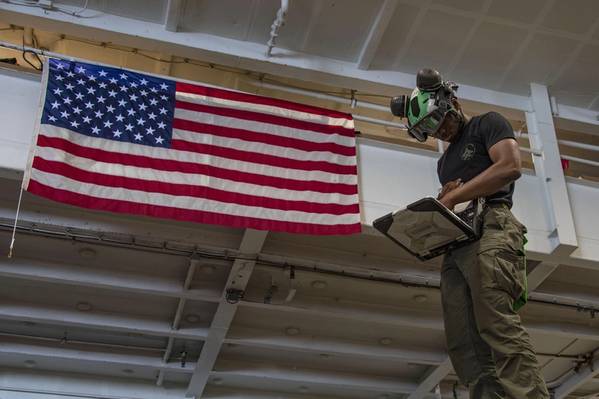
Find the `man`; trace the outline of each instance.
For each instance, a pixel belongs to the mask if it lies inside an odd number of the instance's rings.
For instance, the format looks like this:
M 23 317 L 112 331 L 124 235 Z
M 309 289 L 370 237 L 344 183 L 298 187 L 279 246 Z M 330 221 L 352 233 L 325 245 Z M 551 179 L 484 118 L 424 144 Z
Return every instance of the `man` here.
M 441 288 L 447 346 L 453 366 L 462 383 L 469 385 L 471 399 L 540 399 L 549 398 L 528 333 L 524 329 L 516 310 L 526 302 L 526 267 L 523 247 L 526 229 L 511 213 L 514 182 L 521 176 L 519 147 L 509 122 L 498 113 L 492 112 L 468 119 L 463 113 L 455 95 L 456 86 L 443 80 L 437 71 L 424 69 L 418 73 L 418 87 L 404 104 L 410 133 L 423 142 L 429 134 L 450 144 L 438 162 L 438 175 L 443 187 L 437 199 L 451 210 L 456 204 L 484 197 L 486 202 L 483 218 L 481 239 L 446 254 L 442 267 Z M 397 105 L 392 102 L 392 110 L 397 116 Z

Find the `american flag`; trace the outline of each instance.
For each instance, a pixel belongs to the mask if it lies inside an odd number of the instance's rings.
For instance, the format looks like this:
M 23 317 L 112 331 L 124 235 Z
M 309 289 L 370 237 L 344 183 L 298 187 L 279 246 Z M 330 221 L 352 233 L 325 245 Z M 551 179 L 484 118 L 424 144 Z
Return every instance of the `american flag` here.
M 24 184 L 26 191 L 57 201 L 86 208 L 237 227 L 310 234 L 352 234 L 360 231 L 355 138 L 351 115 L 317 107 L 244 93 L 176 81 L 115 68 L 65 60 L 49 59 L 44 77 L 43 110 L 35 137 Z

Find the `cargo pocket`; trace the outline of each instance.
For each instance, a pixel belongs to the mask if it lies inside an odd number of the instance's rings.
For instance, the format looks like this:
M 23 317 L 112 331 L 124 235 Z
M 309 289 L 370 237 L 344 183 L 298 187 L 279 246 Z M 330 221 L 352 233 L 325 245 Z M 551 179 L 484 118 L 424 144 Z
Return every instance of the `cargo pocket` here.
M 481 264 L 482 267 L 487 269 L 485 285 L 489 288 L 504 291 L 510 297 L 512 304 L 512 308 L 515 312 L 526 303 L 527 297 L 526 266 L 526 260 L 522 251 L 514 252 L 507 248 L 498 248 L 488 249 L 483 252 L 479 253 L 480 261 L 488 264 Z
M 488 210 L 485 216 L 485 220 L 483 232 L 478 244 L 479 248 L 477 252 L 481 253 L 490 250 L 498 250 L 503 249 L 508 253 L 505 257 L 511 260 L 510 255 L 517 256 L 516 254 L 523 254 L 522 249 L 524 245 L 524 236 L 526 229 L 511 213 L 507 208 L 496 208 Z

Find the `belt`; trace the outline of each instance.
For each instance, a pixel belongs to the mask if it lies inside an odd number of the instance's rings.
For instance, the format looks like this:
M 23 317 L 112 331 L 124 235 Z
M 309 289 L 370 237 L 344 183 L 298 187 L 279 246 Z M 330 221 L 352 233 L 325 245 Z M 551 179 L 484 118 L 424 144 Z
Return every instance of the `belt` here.
M 502 202 L 498 203 L 485 203 L 485 207 L 490 208 L 504 208 L 509 209 L 509 206 L 506 204 Z

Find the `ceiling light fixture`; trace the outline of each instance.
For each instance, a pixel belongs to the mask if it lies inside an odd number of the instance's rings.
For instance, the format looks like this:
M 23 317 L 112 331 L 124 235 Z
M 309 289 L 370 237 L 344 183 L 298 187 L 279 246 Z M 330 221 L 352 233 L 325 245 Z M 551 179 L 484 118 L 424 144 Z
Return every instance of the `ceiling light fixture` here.
M 191 324 L 197 323 L 201 320 L 200 316 L 199 316 L 195 314 L 189 314 L 185 316 L 185 320 L 189 323 L 193 323 Z
M 223 382 L 222 378 L 217 377 L 212 379 L 212 383 L 215 385 L 222 385 L 223 383 Z
M 76 305 L 77 310 L 82 311 L 89 311 L 92 309 L 92 305 L 90 303 L 86 302 L 78 302 Z
M 200 270 L 203 274 L 208 275 L 212 275 L 215 271 L 215 267 L 211 265 L 204 265 L 200 267 Z
M 78 252 L 81 257 L 87 259 L 91 259 L 95 257 L 96 256 L 96 252 L 94 249 L 87 247 L 82 247 L 84 248 L 80 248 Z
M 292 327 L 287 327 L 285 330 L 285 334 L 289 336 L 294 336 L 299 334 L 300 333 L 300 329 L 296 327 L 290 326 Z
M 312 288 L 318 289 L 322 289 L 326 288 L 328 284 L 324 281 L 320 280 L 316 280 L 311 283 Z
M 96 257 L 96 250 L 92 248 L 86 247 L 79 249 L 79 256 L 86 259 L 91 259 Z
M 417 303 L 424 303 L 428 301 L 428 296 L 423 294 L 419 294 L 412 297 L 412 300 Z

